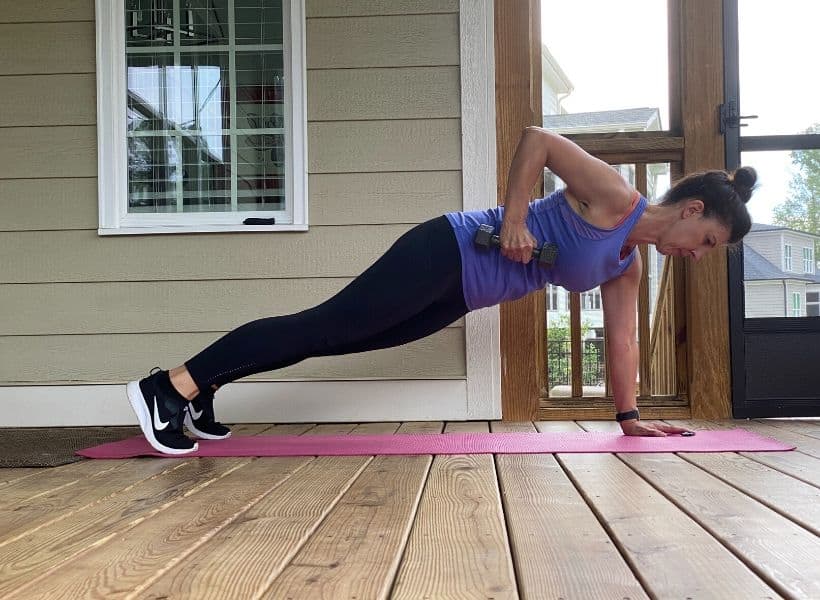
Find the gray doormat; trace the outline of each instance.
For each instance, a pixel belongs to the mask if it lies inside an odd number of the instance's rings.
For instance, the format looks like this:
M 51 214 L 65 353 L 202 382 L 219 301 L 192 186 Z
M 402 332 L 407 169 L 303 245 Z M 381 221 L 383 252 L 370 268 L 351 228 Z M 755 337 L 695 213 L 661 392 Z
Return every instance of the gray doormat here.
M 84 459 L 74 454 L 76 450 L 140 435 L 142 431 L 137 427 L 50 427 L 46 428 L 0 428 L 0 468 L 27 467 L 51 467 L 79 461 Z

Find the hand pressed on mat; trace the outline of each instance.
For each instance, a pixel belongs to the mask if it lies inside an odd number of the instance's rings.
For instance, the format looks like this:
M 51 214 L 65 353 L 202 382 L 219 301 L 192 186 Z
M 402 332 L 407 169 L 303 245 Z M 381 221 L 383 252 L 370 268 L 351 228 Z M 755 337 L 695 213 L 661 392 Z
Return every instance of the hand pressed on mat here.
M 624 434 L 630 436 L 641 436 L 664 437 L 670 434 L 681 434 L 689 432 L 689 430 L 659 422 L 653 422 L 637 420 L 631 420 L 621 422 L 621 427 Z

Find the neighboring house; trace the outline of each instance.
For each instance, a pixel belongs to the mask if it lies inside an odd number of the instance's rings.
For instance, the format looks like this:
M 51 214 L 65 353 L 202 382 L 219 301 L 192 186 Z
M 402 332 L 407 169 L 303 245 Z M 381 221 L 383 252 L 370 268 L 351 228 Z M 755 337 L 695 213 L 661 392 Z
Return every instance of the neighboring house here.
M 296 312 L 317 304 L 339 291 L 415 224 L 448 211 L 496 206 L 495 89 L 491 2 L 472 0 L 381 2 L 335 2 L 291 0 L 261 4 L 213 0 L 207 3 L 56 0 L 5 4 L 0 41 L 0 203 L 3 207 L 0 332 L 0 426 L 130 424 L 134 418 L 124 398 L 124 382 L 145 375 L 153 366 L 174 367 L 238 325 L 257 318 Z M 271 373 L 262 373 L 219 391 L 220 418 L 226 422 L 459 420 L 500 418 L 500 362 L 498 308 L 475 312 L 419 342 L 378 352 L 314 359 Z M 248 216 L 276 220 L 275 225 L 243 225 Z
M 746 318 L 820 316 L 820 272 L 814 250 L 816 242 L 820 236 L 779 226 L 755 224 L 744 239 L 744 270 L 745 314 Z

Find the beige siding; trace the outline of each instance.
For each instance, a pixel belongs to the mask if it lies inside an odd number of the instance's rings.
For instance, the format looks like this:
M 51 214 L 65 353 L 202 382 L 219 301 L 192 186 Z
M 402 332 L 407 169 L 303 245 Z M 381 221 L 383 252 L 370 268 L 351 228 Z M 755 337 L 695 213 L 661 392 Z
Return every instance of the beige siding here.
M 751 282 L 747 281 L 744 285 L 745 295 L 745 317 L 750 318 L 779 317 L 786 316 L 784 310 L 784 290 L 782 281 L 764 282 Z
M 458 0 L 307 0 L 310 231 L 306 233 L 181 235 L 98 237 L 94 2 L 90 0 L 0 2 L 0 206 L 4 217 L 0 226 L 0 383 L 118 382 L 133 378 L 156 364 L 167 366 L 181 362 L 238 324 L 259 317 L 296 311 L 328 298 L 363 270 L 413 224 L 461 207 Z M 464 378 L 464 321 L 459 321 L 435 335 L 400 348 L 349 356 L 314 359 L 259 378 Z

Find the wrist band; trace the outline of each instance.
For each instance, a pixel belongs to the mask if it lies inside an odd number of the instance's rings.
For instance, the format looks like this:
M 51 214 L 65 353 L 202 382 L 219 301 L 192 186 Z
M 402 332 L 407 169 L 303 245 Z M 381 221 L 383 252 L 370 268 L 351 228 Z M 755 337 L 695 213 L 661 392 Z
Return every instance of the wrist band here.
M 617 422 L 621 422 L 627 420 L 636 419 L 640 419 L 639 411 L 636 409 L 629 411 L 625 412 L 617 413 L 615 418 Z

